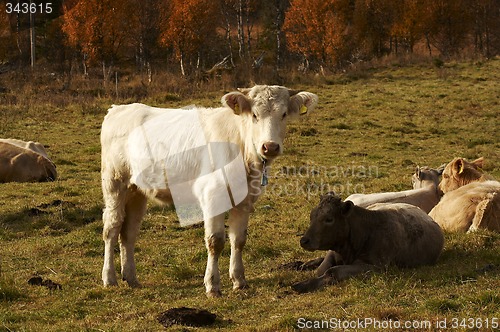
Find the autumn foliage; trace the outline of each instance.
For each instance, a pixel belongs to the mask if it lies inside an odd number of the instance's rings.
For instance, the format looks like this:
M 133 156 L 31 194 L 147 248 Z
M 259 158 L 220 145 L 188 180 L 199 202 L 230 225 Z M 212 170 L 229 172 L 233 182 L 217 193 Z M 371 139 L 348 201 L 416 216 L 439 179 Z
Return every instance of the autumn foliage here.
M 207 71 L 224 58 L 223 68 L 259 68 L 263 63 L 276 71 L 301 63 L 306 70 L 320 67 L 335 69 L 358 62 L 390 55 L 398 56 L 416 54 L 432 57 L 475 56 L 491 57 L 500 54 L 500 0 L 237 0 L 171 0 L 167 1 L 153 0 L 53 0 L 54 12 L 50 15 L 36 15 L 37 35 L 38 60 L 45 58 L 50 62 L 73 61 L 88 66 L 116 67 L 134 62 L 141 71 L 145 68 L 151 73 L 152 66 L 162 66 L 185 75 Z M 29 21 L 26 16 L 11 14 L 0 17 L 0 63 L 12 59 L 26 63 L 26 56 L 29 52 Z M 58 61 L 54 58 L 59 53 Z
M 65 12 L 62 28 L 67 36 L 68 44 L 73 47 L 82 51 L 92 61 L 112 61 L 116 59 L 121 47 L 123 47 L 127 37 L 132 10 L 125 0 L 122 6 L 116 6 L 116 2 L 112 0 L 87 0 L 85 1 L 80 1 L 73 7 Z
M 218 24 L 214 24 L 214 20 L 219 14 L 217 1 L 193 0 L 172 0 L 168 2 L 169 6 L 166 10 L 165 15 L 167 16 L 166 23 L 161 31 L 160 40 L 161 45 L 174 47 L 175 55 L 180 62 L 183 74 L 185 74 L 184 67 L 184 60 L 188 57 L 198 57 L 210 50 L 210 42 L 213 42 L 217 36 L 216 29 Z
M 398 1 L 386 0 L 292 0 L 286 15 L 284 26 L 290 51 L 302 54 L 308 60 L 314 60 L 325 65 L 342 66 L 343 64 L 391 54 L 413 53 L 418 44 L 431 55 L 452 56 L 472 47 L 476 53 L 488 56 L 500 53 L 500 2 L 496 0 L 402 0 Z

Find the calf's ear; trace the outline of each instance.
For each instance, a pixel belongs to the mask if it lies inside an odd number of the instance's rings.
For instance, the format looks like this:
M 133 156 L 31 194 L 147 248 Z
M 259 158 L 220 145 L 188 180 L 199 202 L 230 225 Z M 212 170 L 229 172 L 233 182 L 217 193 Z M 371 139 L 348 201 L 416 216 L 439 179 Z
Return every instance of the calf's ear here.
M 417 165 L 416 167 L 415 174 L 418 179 L 421 179 L 421 170 L 419 166 Z
M 355 204 L 351 201 L 348 200 L 344 202 L 341 207 L 341 213 L 344 217 L 345 216 L 349 215 L 354 205 Z
M 232 92 L 227 94 L 222 97 L 221 101 L 223 105 L 232 109 L 235 114 L 239 115 L 245 112 L 251 112 L 251 102 L 243 93 L 239 92 Z
M 452 169 L 454 174 L 461 174 L 464 170 L 465 165 L 465 161 L 463 158 L 459 158 L 455 160 L 452 165 Z
M 290 95 L 290 99 L 288 112 L 289 116 L 296 117 L 306 114 L 311 111 L 315 108 L 318 102 L 318 96 L 312 93 L 304 91 L 300 92 L 297 92 L 293 90 L 289 90 Z
M 447 164 L 445 163 L 441 165 L 437 168 L 438 175 L 442 175 L 445 168 Z
M 484 163 L 484 159 L 485 158 L 481 157 L 475 160 L 471 163 L 474 167 L 475 168 L 479 170 L 481 170 L 483 167 Z

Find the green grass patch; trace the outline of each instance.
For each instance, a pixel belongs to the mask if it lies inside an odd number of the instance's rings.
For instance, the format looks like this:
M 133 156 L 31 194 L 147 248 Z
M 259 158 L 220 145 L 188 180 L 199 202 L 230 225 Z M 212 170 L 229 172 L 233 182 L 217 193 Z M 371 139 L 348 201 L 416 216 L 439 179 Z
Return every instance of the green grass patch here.
M 318 108 L 297 122 L 290 123 L 284 154 L 273 164 L 266 192 L 259 200 L 249 222 L 248 239 L 243 255 L 249 289 L 234 292 L 228 274 L 230 250 L 228 240 L 220 260 L 223 299 L 207 299 L 204 293 L 203 278 L 207 256 L 203 238 L 203 227 L 180 227 L 174 209 L 149 205 L 137 243 L 136 260 L 138 276 L 145 288 L 130 289 L 119 279 L 119 287 L 106 289 L 100 285 L 103 256 L 99 133 L 102 120 L 111 104 L 139 102 L 166 107 L 197 105 L 216 106 L 225 91 L 200 93 L 187 99 L 181 94 L 162 91 L 149 96 L 132 87 L 125 99 L 110 100 L 98 89 L 55 96 L 8 87 L 11 95 L 9 107 L 0 105 L 2 137 L 12 137 L 43 142 L 55 162 L 60 176 L 56 183 L 0 184 L 0 244 L 2 248 L 0 266 L 0 330 L 11 331 L 160 331 L 164 329 L 156 320 L 157 314 L 170 308 L 184 306 L 205 309 L 217 314 L 216 328 L 226 331 L 297 331 L 299 318 L 322 320 L 333 318 L 348 320 L 369 317 L 385 320 L 429 320 L 434 322 L 455 317 L 500 317 L 499 277 L 500 273 L 500 235 L 487 232 L 445 235 L 445 248 L 437 264 L 415 269 L 390 269 L 386 272 L 346 281 L 311 294 L 294 294 L 289 285 L 312 276 L 312 272 L 286 271 L 277 268 L 284 263 L 310 260 L 325 253 L 303 251 L 299 244 L 300 235 L 307 228 L 311 209 L 317 204 L 322 193 L 333 189 L 344 198 L 351 194 L 411 189 L 411 173 L 416 165 L 436 167 L 458 156 L 474 159 L 483 156 L 485 160 L 485 171 L 500 179 L 500 159 L 497 118 L 500 111 L 500 58 L 480 63 L 441 64 L 438 60 L 432 65 L 395 66 L 328 77 L 309 86 L 289 86 L 317 93 L 321 99 Z M 34 274 L 61 284 L 61 291 L 26 284 Z M 184 327 L 176 326 L 172 330 L 183 331 Z M 119 273 L 119 257 L 114 262 Z

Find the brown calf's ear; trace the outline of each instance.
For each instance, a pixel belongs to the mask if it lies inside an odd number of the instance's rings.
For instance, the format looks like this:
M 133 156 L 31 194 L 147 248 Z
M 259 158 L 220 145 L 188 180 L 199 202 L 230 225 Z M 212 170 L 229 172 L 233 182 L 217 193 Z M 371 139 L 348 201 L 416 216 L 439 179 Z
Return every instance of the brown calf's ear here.
M 313 110 L 316 106 L 318 102 L 318 96 L 312 93 L 304 91 L 296 93 L 292 89 L 290 93 L 294 93 L 290 98 L 288 114 L 294 118 L 300 115 L 303 115 Z
M 475 169 L 481 170 L 483 167 L 484 163 L 484 159 L 485 158 L 481 157 L 475 160 L 471 163 Z
M 251 110 L 251 104 L 247 97 L 242 93 L 240 92 L 232 92 L 223 96 L 221 100 L 222 104 L 232 109 L 235 114 L 239 115 L 245 112 L 250 112 Z
M 458 158 L 453 162 L 452 167 L 452 173 L 457 174 L 461 174 L 464 170 L 465 164 L 465 160 L 462 158 Z

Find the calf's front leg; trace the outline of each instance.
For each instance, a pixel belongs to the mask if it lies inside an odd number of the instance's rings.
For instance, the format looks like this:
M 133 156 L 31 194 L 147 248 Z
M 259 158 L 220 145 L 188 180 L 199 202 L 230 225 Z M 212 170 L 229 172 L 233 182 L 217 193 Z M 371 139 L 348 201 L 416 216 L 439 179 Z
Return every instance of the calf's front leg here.
M 354 276 L 369 272 L 379 271 L 381 269 L 373 265 L 360 262 L 356 262 L 351 265 L 340 265 L 334 266 L 326 270 L 324 274 L 318 277 L 312 278 L 295 284 L 291 286 L 293 290 L 299 293 L 303 293 L 312 292 L 322 288 L 323 287 L 328 285 L 332 285 L 347 279 Z
M 324 275 L 327 270 L 334 266 L 342 264 L 342 260 L 341 255 L 336 252 L 332 250 L 329 250 L 326 255 L 322 262 L 318 268 L 315 273 L 317 277 Z
M 247 283 L 245 279 L 242 255 L 243 248 L 246 243 L 248 222 L 249 218 L 249 213 L 236 208 L 230 209 L 228 222 L 229 230 L 229 235 L 231 250 L 229 273 L 231 279 L 233 283 L 233 290 L 247 288 Z
M 215 217 L 205 219 L 205 242 L 208 253 L 207 264 L 204 280 L 204 284 L 206 288 L 206 293 L 208 297 L 220 297 L 222 294 L 220 288 L 220 277 L 218 263 L 219 257 L 224 247 L 225 238 L 224 221 L 224 213 Z

